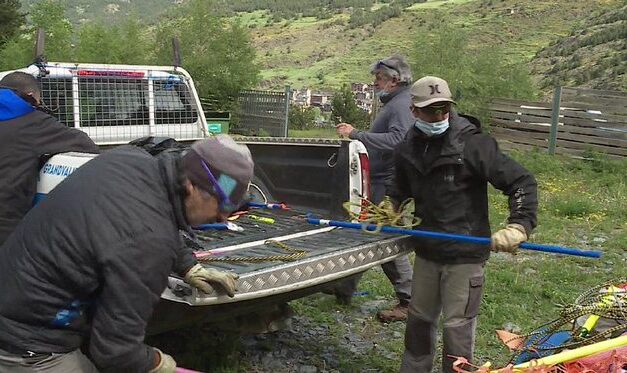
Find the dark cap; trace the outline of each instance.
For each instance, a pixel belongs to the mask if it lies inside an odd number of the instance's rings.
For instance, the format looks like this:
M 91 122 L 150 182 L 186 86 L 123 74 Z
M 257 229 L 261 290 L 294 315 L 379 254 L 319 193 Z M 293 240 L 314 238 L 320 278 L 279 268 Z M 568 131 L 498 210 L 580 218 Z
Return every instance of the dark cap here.
M 183 166 L 189 180 L 196 186 L 212 194 L 220 199 L 220 195 L 204 166 L 206 165 L 219 187 L 236 207 L 242 202 L 253 176 L 254 165 L 249 149 L 244 145 L 237 144 L 230 136 L 222 134 L 197 141 L 192 145 L 190 150 L 183 156 Z

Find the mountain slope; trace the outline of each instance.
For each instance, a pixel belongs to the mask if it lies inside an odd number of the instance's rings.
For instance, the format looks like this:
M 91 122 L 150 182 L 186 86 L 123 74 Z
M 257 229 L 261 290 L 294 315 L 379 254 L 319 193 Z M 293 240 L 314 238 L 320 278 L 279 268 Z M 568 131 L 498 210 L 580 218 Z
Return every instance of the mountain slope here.
M 409 54 L 418 36 L 433 35 L 447 22 L 464 31 L 472 48 L 486 47 L 502 49 L 510 62 L 530 63 L 535 79 L 543 88 L 548 89 L 557 82 L 609 89 L 626 89 L 625 79 L 626 43 L 625 6 L 623 0 L 432 0 L 428 1 L 392 0 L 324 0 L 318 1 L 294 0 L 284 4 L 270 0 L 212 0 L 221 7 L 217 11 L 229 14 L 232 20 L 248 27 L 257 51 L 257 60 L 262 68 L 262 88 L 282 88 L 286 83 L 296 88 L 335 89 L 346 83 L 372 80 L 367 68 L 374 60 L 393 53 Z M 137 16 L 147 23 L 155 23 L 179 4 L 188 0 L 64 0 L 67 15 L 75 25 L 95 19 L 115 22 L 129 16 Z M 37 0 L 21 0 L 26 7 Z M 252 11 L 234 13 L 243 9 Z
M 608 90 L 627 90 L 627 5 L 614 9 L 604 9 L 591 15 L 567 36 L 546 47 L 539 52 L 531 63 L 534 73 L 542 77 L 541 83 L 543 87 L 551 87 L 558 84 L 569 86 L 580 86 Z
M 179 0 L 64 0 L 61 2 L 65 5 L 66 15 L 73 23 L 78 24 L 95 20 L 113 23 L 129 16 L 137 17 L 145 21 L 154 21 L 157 17 L 182 1 Z M 23 8 L 26 12 L 32 4 L 39 2 L 39 0 L 21 0 Z
M 343 83 L 354 81 L 369 81 L 368 66 L 376 59 L 394 52 L 407 53 L 413 46 L 413 41 L 417 35 L 434 34 L 443 22 L 452 23 L 465 31 L 474 46 L 488 46 L 504 49 L 512 62 L 529 62 L 539 50 L 562 37 L 566 37 L 584 16 L 601 10 L 617 8 L 621 1 L 603 1 L 561 0 L 555 1 L 487 0 L 431 1 L 406 8 L 399 17 L 390 19 L 375 28 L 367 25 L 359 29 L 351 29 L 348 24 L 349 14 L 343 13 L 326 20 L 320 20 L 310 17 L 267 25 L 264 18 L 267 14 L 260 12 L 252 16 L 248 14 L 241 17 L 241 21 L 250 26 L 262 70 L 265 86 L 275 88 L 289 83 L 294 86 L 337 87 Z

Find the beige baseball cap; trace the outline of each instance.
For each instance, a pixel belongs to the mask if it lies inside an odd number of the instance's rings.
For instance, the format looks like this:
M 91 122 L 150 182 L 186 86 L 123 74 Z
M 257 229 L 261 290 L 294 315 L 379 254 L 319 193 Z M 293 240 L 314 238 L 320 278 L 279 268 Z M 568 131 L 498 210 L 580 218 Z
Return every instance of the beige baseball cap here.
M 438 102 L 449 102 L 455 104 L 455 103 L 452 99 L 452 95 L 447 82 L 440 78 L 432 76 L 425 76 L 414 83 L 411 87 L 410 91 L 413 104 L 416 107 L 422 108 Z

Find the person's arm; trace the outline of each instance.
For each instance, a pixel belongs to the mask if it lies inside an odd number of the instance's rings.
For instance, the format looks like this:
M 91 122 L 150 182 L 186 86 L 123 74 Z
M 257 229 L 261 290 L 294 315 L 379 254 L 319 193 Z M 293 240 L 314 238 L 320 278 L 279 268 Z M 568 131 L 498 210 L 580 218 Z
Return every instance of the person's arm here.
M 102 251 L 98 260 L 102 287 L 95 303 L 89 350 L 92 359 L 101 372 L 131 371 L 136 372 L 148 372 L 157 366 L 157 350 L 144 344 L 145 328 L 154 308 L 167 284 L 167 278 L 175 259 L 174 251 L 168 248 L 179 243 L 166 236 L 156 236 L 153 232 L 121 243 Z
M 216 290 L 220 293 L 225 293 L 232 298 L 237 290 L 237 280 L 239 277 L 236 273 L 220 271 L 212 268 L 206 268 L 199 264 L 194 254 L 193 250 L 187 243 L 194 245 L 192 238 L 183 240 L 177 253 L 177 258 L 173 268 L 174 272 L 183 278 L 185 282 L 207 294 L 212 294 Z
M 27 129 L 33 133 L 29 138 L 36 139 L 37 144 L 33 144 L 33 148 L 40 154 L 54 154 L 73 151 L 91 153 L 99 153 L 99 149 L 87 134 L 77 129 L 67 127 L 58 122 L 54 117 L 42 114 L 42 120 L 36 124 Z
M 501 152 L 495 139 L 485 134 L 470 136 L 466 146 L 465 156 L 472 169 L 508 197 L 510 214 L 508 220 L 508 224 L 517 224 L 523 227 L 527 238 L 537 224 L 537 183 L 535 177 L 517 162 Z
M 408 130 L 413 124 L 414 120 L 412 115 L 408 108 L 405 108 L 403 112 L 392 112 L 387 119 L 388 121 L 388 132 L 377 133 L 362 131 L 354 129 L 349 133 L 349 138 L 359 140 L 369 149 L 374 149 L 388 151 L 393 151 L 396 147 L 404 138 Z
M 394 159 L 394 173 L 392 181 L 387 191 L 388 196 L 390 197 L 396 210 L 402 202 L 411 197 L 411 187 L 409 184 L 409 180 L 404 167 L 402 158 L 399 153 L 395 150 Z

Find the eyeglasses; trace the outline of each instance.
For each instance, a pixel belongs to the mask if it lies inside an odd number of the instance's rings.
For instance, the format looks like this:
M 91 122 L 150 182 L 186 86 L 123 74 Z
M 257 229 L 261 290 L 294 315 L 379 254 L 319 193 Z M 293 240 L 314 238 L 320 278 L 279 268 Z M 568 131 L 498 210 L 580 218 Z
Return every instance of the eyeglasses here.
M 390 65 L 381 60 L 379 61 L 378 61 L 375 67 L 377 69 L 378 69 L 382 66 L 383 66 L 392 70 L 398 73 L 399 77 L 401 76 L 400 72 L 397 68 Z
M 432 116 L 442 114 L 448 114 L 450 111 L 451 105 L 449 104 L 445 104 L 443 105 L 431 105 L 421 108 L 413 106 L 411 107 L 412 111 L 419 110 L 423 113 L 427 115 Z
M 237 207 L 229 198 L 220 185 L 214 176 L 211 172 L 208 166 L 205 161 L 201 159 L 201 163 L 203 167 L 207 174 L 208 178 L 214 187 L 214 188 L 220 199 L 219 203 L 219 207 L 220 211 L 227 213 L 233 212 Z

